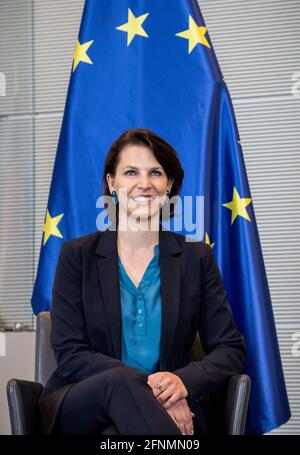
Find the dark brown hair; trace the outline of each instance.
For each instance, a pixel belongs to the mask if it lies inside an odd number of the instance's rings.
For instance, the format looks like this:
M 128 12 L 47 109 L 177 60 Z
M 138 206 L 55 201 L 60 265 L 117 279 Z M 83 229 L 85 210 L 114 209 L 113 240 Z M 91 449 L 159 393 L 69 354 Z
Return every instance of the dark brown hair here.
M 163 168 L 168 178 L 174 181 L 171 188 L 169 197 L 177 196 L 180 192 L 184 175 L 184 172 L 177 154 L 173 147 L 158 135 L 147 129 L 138 128 L 136 129 L 131 129 L 126 131 L 113 142 L 106 156 L 103 177 L 103 194 L 107 196 L 111 194 L 110 193 L 106 178 L 107 173 L 108 173 L 115 177 L 116 170 L 119 162 L 119 155 L 123 148 L 128 145 L 142 145 L 151 149 L 156 159 Z M 171 204 L 170 209 L 170 217 L 174 217 L 174 204 Z

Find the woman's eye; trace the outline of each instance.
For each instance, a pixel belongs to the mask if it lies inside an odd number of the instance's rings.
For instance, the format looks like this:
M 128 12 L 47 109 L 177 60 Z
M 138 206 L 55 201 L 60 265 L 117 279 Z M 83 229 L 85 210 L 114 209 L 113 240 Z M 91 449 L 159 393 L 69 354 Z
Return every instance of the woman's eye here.
M 125 175 L 131 175 L 135 174 L 135 171 L 133 170 L 129 170 L 125 172 Z M 159 175 L 161 175 L 161 173 L 162 172 L 158 171 L 154 170 L 156 171 L 152 171 L 152 174 Z

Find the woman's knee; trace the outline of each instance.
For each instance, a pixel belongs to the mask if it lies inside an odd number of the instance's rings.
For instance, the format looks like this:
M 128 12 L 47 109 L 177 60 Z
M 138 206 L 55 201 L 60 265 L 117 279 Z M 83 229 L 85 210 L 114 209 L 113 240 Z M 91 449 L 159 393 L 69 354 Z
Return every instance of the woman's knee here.
M 111 369 L 107 371 L 107 380 L 111 387 L 115 386 L 118 387 L 129 381 L 130 382 L 136 382 L 148 385 L 147 384 L 147 375 L 140 371 L 132 368 L 126 367 L 116 367 Z

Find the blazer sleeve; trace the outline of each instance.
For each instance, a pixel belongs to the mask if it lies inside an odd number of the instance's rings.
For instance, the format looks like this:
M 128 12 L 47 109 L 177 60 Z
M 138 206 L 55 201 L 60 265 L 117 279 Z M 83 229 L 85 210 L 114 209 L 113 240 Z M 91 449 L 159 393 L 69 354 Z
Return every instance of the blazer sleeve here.
M 126 365 L 119 360 L 101 353 L 92 351 L 89 345 L 85 324 L 82 301 L 82 268 L 81 264 L 82 260 L 79 248 L 73 249 L 72 244 L 72 240 L 63 244 L 57 266 L 53 288 L 52 297 L 51 319 L 52 323 L 51 337 L 51 341 L 58 367 L 59 374 L 64 378 L 71 382 L 77 382 L 97 373 L 119 366 L 126 367 Z
M 209 245 L 201 245 L 205 248 L 201 260 L 202 286 L 198 330 L 202 346 L 206 355 L 202 360 L 196 361 L 192 361 L 182 368 L 176 369 L 173 373 L 179 376 L 182 380 L 190 394 L 195 397 L 200 397 L 208 393 L 232 375 L 240 373 L 243 367 L 245 359 L 245 344 L 243 336 L 237 329 L 234 322 L 231 309 L 228 303 L 225 291 L 219 270 Z

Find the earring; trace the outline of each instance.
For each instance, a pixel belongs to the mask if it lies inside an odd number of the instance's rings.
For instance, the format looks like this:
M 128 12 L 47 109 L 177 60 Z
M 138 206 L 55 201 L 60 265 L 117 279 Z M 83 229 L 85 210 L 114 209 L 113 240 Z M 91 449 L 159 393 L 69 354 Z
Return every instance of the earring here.
M 168 205 L 170 202 L 170 192 L 168 189 L 166 192 L 167 197 L 166 202 Z
M 118 203 L 118 198 L 117 194 L 115 190 L 113 190 L 111 194 L 114 204 L 117 205 Z

